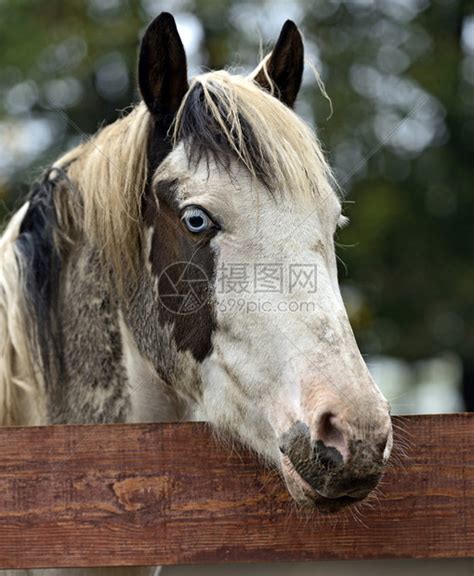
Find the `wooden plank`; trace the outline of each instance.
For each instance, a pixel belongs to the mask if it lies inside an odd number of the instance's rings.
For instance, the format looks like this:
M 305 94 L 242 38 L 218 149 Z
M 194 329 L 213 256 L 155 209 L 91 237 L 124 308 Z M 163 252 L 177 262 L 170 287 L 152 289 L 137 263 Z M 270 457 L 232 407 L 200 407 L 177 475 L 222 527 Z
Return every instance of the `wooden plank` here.
M 308 560 L 322 559 L 474 557 L 474 415 L 460 414 L 394 418 L 399 443 L 410 444 L 405 456 L 398 456 L 387 472 L 377 499 L 353 517 L 349 511 L 334 516 L 298 514 L 276 473 L 262 468 L 251 453 L 229 451 L 214 440 L 208 426 L 199 423 L 95 426 L 64 426 L 0 429 L 0 568 L 113 566 L 122 565 Z

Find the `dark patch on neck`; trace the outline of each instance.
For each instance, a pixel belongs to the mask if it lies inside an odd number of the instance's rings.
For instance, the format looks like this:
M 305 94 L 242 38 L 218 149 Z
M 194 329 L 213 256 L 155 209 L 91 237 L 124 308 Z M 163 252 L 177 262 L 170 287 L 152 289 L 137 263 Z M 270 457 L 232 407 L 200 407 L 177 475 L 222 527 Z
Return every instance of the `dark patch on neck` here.
M 212 334 L 215 328 L 215 315 L 212 298 L 212 287 L 214 276 L 214 255 L 209 245 L 212 235 L 193 235 L 186 230 L 180 219 L 176 197 L 176 182 L 161 182 L 156 192 L 157 198 L 148 196 L 144 212 L 144 225 L 154 228 L 149 257 L 153 278 L 157 280 L 158 291 L 155 296 L 158 300 L 159 321 L 161 325 L 168 324 L 173 327 L 173 337 L 179 350 L 190 350 L 197 361 L 202 361 L 212 350 Z M 184 293 L 183 302 L 169 297 L 176 287 L 179 292 L 189 287 L 193 293 Z M 186 308 L 185 298 L 190 297 L 190 307 Z M 196 302 L 191 301 L 196 296 Z
M 21 224 L 17 244 L 21 257 L 21 267 L 24 278 L 25 295 L 30 315 L 31 336 L 36 343 L 39 350 L 41 363 L 46 381 L 50 381 L 54 374 L 59 375 L 62 370 L 61 326 L 57 309 L 61 268 L 61 258 L 54 239 L 54 232 L 57 228 L 57 222 L 53 196 L 54 188 L 66 178 L 63 171 L 53 168 L 46 172 L 41 180 L 33 186 L 29 196 L 29 206 Z M 50 177 L 54 172 L 54 178 Z

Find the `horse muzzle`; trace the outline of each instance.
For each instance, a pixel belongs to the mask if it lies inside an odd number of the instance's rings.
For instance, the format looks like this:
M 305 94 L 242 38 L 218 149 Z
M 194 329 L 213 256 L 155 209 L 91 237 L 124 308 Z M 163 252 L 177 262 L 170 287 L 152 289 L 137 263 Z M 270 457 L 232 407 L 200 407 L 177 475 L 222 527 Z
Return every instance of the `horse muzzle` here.
M 289 431 L 281 436 L 279 443 L 281 468 L 289 493 L 297 503 L 305 507 L 314 507 L 327 512 L 335 512 L 346 506 L 361 501 L 376 487 L 383 473 L 387 453 L 386 448 L 391 431 L 377 436 L 373 435 L 364 439 L 343 438 L 343 434 L 313 439 L 307 426 L 301 422 L 296 422 Z M 333 445 L 328 445 L 332 441 Z

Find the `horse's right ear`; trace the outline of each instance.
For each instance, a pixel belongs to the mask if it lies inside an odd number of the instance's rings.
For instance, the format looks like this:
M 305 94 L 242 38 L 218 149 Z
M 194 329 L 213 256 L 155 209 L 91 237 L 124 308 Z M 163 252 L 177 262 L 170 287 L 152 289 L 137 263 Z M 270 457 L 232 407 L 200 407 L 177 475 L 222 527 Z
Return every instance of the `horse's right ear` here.
M 166 123 L 171 123 L 177 111 L 188 88 L 186 55 L 173 16 L 164 12 L 154 19 L 145 32 L 141 45 L 139 57 L 138 72 L 139 87 L 144 101 L 152 114 Z

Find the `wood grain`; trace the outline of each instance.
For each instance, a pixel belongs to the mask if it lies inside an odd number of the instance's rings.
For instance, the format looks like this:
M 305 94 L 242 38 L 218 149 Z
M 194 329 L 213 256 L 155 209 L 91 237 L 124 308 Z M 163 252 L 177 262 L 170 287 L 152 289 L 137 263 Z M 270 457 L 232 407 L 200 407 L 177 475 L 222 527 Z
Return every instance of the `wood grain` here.
M 353 516 L 348 511 L 332 516 L 297 513 L 276 473 L 263 468 L 252 454 L 229 449 L 215 441 L 206 425 L 197 423 L 94 426 L 64 426 L 0 429 L 0 568 L 113 566 L 122 565 L 308 560 L 322 559 L 474 557 L 474 415 L 460 414 L 394 418 L 399 443 L 405 444 L 405 456 L 398 455 L 386 474 L 377 497 Z

